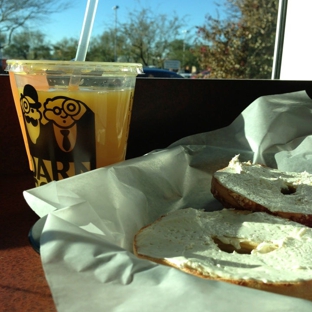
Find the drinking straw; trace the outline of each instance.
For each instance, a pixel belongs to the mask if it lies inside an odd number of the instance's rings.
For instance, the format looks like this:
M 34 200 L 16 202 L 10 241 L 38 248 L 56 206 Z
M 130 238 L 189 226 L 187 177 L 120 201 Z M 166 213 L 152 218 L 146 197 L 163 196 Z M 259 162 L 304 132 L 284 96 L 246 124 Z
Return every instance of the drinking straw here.
M 85 61 L 86 56 L 89 44 L 91 34 L 98 3 L 98 0 L 88 0 L 84 18 L 82 29 L 78 46 L 76 54 L 75 61 Z

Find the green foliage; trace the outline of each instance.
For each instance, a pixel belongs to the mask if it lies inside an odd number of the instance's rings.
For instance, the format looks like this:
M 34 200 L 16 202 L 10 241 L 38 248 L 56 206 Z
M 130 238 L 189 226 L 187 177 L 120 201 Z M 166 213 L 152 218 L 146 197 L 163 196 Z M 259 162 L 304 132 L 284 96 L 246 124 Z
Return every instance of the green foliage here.
M 105 32 L 100 36 L 96 38 L 90 42 L 90 46 L 86 59 L 92 61 L 97 61 L 99 62 L 103 61 L 108 62 L 113 62 L 114 60 L 114 34 L 113 30 L 110 30 Z
M 26 59 L 48 59 L 51 57 L 50 53 L 51 49 L 49 45 L 45 40 L 45 35 L 39 31 L 33 32 L 24 31 L 17 33 L 12 37 L 11 44 L 4 47 L 4 51 L 3 53 L 7 56 L 11 58 Z
M 167 55 L 167 58 L 173 60 L 180 60 L 181 62 L 181 66 L 184 70 L 187 66 L 189 69 L 193 66 L 197 67 L 198 69 L 199 65 L 196 55 L 193 52 L 192 45 L 191 45 L 185 40 L 179 39 L 178 39 L 171 41 L 169 47 L 169 51 Z
M 60 41 L 54 44 L 53 47 L 53 52 L 51 56 L 51 58 L 58 60 L 67 60 L 65 61 L 71 60 L 75 58 L 78 44 L 78 40 L 77 39 L 69 38 L 70 39 L 65 38 Z
M 226 6 L 228 9 L 228 14 L 226 20 L 215 19 L 208 15 L 206 25 L 198 28 L 198 32 L 199 38 L 195 52 L 202 68 L 211 69 L 210 78 L 246 78 L 251 79 L 255 78 L 262 79 L 270 78 L 272 69 L 276 28 L 278 4 L 278 0 L 227 0 Z
M 129 13 L 128 22 L 120 26 L 120 32 L 126 40 L 125 43 L 128 49 L 127 53 L 135 62 L 139 62 L 146 66 L 149 65 L 155 65 L 161 67 L 169 52 L 170 43 L 178 37 L 181 33 L 181 28 L 183 25 L 180 18 L 173 13 L 169 19 L 167 15 L 161 14 L 154 14 L 151 10 L 143 8 L 141 11 L 134 11 Z
M 89 50 L 87 56 L 87 60 L 91 61 L 95 61 L 114 62 L 115 58 L 114 51 L 115 33 L 113 29 L 108 29 L 110 30 L 104 32 L 101 36 L 94 38 L 90 43 Z M 118 62 L 132 62 L 132 60 L 128 54 L 129 48 L 127 44 L 125 39 L 121 33 L 116 36 L 116 50 L 118 58 L 117 59 Z

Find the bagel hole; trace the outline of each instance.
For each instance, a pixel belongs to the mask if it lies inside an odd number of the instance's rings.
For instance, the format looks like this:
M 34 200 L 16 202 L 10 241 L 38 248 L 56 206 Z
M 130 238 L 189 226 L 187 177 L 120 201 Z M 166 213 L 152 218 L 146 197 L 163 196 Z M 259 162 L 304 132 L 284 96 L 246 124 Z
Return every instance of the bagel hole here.
M 217 246 L 218 246 L 220 250 L 225 252 L 228 253 L 232 253 L 235 251 L 236 253 L 243 254 L 251 254 L 252 251 L 256 248 L 257 248 L 257 244 L 250 242 L 245 242 L 247 241 L 241 242 L 239 243 L 240 247 L 241 248 L 237 248 L 236 246 L 222 242 L 218 237 L 214 237 L 212 238 L 214 242 Z
M 281 188 L 281 193 L 285 195 L 291 195 L 295 193 L 296 192 L 296 188 L 292 185 L 287 185 L 287 187 L 285 188 Z

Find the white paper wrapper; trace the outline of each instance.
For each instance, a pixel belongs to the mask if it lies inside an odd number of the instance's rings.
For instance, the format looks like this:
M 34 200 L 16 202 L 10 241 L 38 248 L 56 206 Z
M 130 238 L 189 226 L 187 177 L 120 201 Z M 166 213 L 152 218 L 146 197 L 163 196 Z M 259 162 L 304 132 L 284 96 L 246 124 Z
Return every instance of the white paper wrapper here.
M 307 301 L 223 283 L 200 279 L 171 268 L 138 259 L 132 254 L 132 242 L 134 234 L 141 228 L 167 212 L 187 207 L 210 210 L 223 208 L 210 194 L 210 183 L 212 173 L 228 164 L 232 157 L 239 153 L 242 161 L 250 160 L 288 171 L 307 171 L 312 173 L 312 101 L 304 91 L 287 94 L 262 97 L 251 104 L 229 127 L 181 139 L 166 149 L 152 152 L 144 156 L 26 191 L 24 196 L 31 208 L 41 217 L 48 215 L 40 240 L 40 249 L 43 266 L 58 311 L 246 311 L 273 311 L 311 311 L 312 303 Z

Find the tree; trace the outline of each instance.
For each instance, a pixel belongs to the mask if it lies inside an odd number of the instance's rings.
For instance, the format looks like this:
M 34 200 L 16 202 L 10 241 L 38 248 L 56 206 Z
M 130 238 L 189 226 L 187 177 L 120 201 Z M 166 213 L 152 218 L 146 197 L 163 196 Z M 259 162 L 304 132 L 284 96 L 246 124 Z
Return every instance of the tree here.
M 92 61 L 99 61 L 114 62 L 115 60 L 114 46 L 115 42 L 115 33 L 114 29 L 110 29 L 105 31 L 102 35 L 91 40 L 89 50 L 86 59 Z M 117 49 L 116 49 L 118 57 L 117 60 L 119 62 L 134 62 L 130 55 L 129 50 L 130 52 L 130 47 L 128 46 L 126 38 L 121 34 L 116 37 L 116 43 Z
M 124 24 L 119 28 L 119 32 L 126 40 L 125 44 L 129 47 L 129 55 L 135 62 L 139 62 L 146 66 L 149 65 L 156 65 L 161 67 L 169 51 L 170 42 L 174 40 L 181 32 L 180 30 L 183 25 L 178 17 L 174 13 L 170 19 L 164 14 L 155 14 L 149 9 L 144 8 L 140 11 L 134 11 L 129 13 L 129 22 Z
M 113 62 L 114 60 L 114 30 L 110 29 L 112 30 L 105 31 L 101 36 L 97 37 L 90 41 L 90 46 L 85 60 L 96 61 L 102 62 L 100 61 Z
M 45 39 L 45 35 L 39 31 L 30 32 L 26 31 L 22 31 L 17 33 L 12 36 L 11 43 L 4 48 L 4 53 L 11 58 L 30 59 L 47 59 L 51 58 L 51 48 L 49 43 Z
M 181 67 L 184 69 L 189 68 L 189 71 L 190 70 L 192 66 L 198 67 L 198 61 L 196 57 L 192 51 L 192 47 L 189 43 L 184 40 L 180 39 L 177 39 L 170 42 L 168 55 L 166 56 L 170 59 L 176 60 L 180 60 L 181 62 Z
M 225 4 L 227 8 L 227 17 L 223 20 L 217 19 L 207 16 L 206 23 L 203 27 L 198 27 L 199 42 L 197 46 L 196 53 L 202 68 L 211 70 L 210 78 L 260 78 L 265 79 L 271 77 L 274 49 L 278 4 L 278 0 L 227 0 Z
M 59 12 L 68 8 L 71 2 L 72 1 L 50 0 L 0 0 L 0 34 L 5 34 L 6 38 L 7 44 L 10 44 L 13 34 L 15 30 L 29 26 L 31 22 L 38 22 L 45 18 L 46 19 L 50 14 Z M 3 47 L 3 41 L 2 44 L 0 42 L 0 48 Z
M 65 38 L 60 41 L 53 44 L 53 58 L 57 60 L 64 60 L 69 61 L 75 58 L 78 45 L 78 40 L 73 38 Z

